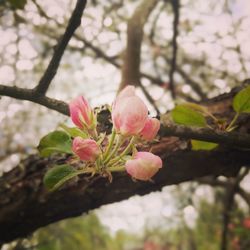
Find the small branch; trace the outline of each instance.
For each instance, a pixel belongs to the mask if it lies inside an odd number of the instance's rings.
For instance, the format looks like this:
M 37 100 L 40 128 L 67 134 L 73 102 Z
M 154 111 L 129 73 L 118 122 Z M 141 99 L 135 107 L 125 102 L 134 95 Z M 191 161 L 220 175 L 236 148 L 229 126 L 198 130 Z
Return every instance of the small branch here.
M 190 85 L 190 86 L 201 99 L 203 100 L 207 98 L 206 94 L 203 91 L 199 83 L 192 79 L 182 68 L 177 65 L 175 67 L 176 72 L 178 72 L 183 79 L 184 81 L 185 79 L 186 84 Z M 165 58 L 166 63 L 171 64 L 171 60 Z
M 234 183 L 231 183 L 233 182 L 229 180 L 225 181 L 219 180 L 218 178 L 210 177 L 205 177 L 197 179 L 197 180 L 199 184 L 206 184 L 215 187 L 220 187 L 226 189 L 230 188 Z M 249 208 L 250 210 L 250 194 L 243 189 L 239 186 L 238 187 L 236 191 L 239 196 L 245 201 Z
M 86 0 L 78 0 L 76 4 L 75 8 L 71 16 L 67 27 L 64 34 L 63 35 L 60 39 L 59 42 L 56 47 L 53 55 L 49 64 L 38 85 L 35 89 L 37 92 L 43 95 L 46 93 L 52 80 L 57 72 L 60 62 L 66 47 L 71 38 L 81 22 L 81 17 L 86 4 Z
M 173 10 L 174 15 L 173 26 L 173 38 L 172 42 L 173 50 L 171 66 L 169 77 L 169 85 L 172 97 L 173 97 L 174 100 L 176 95 L 175 93 L 174 80 L 174 75 L 176 68 L 177 51 L 178 49 L 177 40 L 178 34 L 179 16 L 179 0 L 172 0 L 171 2 Z
M 157 113 L 158 116 L 160 113 L 160 112 L 156 104 L 154 99 L 152 97 L 148 92 L 144 86 L 140 83 L 140 86 L 143 92 L 147 99 L 151 104 L 154 108 Z
M 17 99 L 22 100 L 26 100 L 39 104 L 48 108 L 56 111 L 65 115 L 69 115 L 69 111 L 68 106 L 65 102 L 47 97 L 42 95 L 37 94 L 34 90 L 30 89 L 21 88 L 2 85 L 0 85 L 0 95 L 7 96 Z
M 195 128 L 178 125 L 167 125 L 169 126 L 162 127 L 160 131 L 160 135 L 163 136 L 174 136 L 186 139 L 193 139 L 217 143 L 230 146 L 233 147 L 246 148 L 250 148 L 250 135 L 248 134 L 244 134 L 235 132 L 231 132 L 215 131 L 211 129 L 203 128 Z

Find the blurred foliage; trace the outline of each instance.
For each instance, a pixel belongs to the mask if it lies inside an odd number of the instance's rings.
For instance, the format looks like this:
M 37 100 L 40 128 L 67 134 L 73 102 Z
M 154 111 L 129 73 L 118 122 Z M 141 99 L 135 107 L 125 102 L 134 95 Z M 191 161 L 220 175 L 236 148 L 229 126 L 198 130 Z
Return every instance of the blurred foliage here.
M 0 0 L 0 8 L 1 6 L 5 8 L 10 8 L 14 10 L 19 9 L 24 9 L 25 6 L 27 2 L 27 0 Z
M 18 241 L 13 248 L 9 249 L 18 250 L 24 249 L 45 250 L 78 250 L 82 249 L 87 250 L 91 250 L 95 249 L 102 250 L 121 250 L 127 241 L 133 238 L 132 236 L 125 234 L 121 232 L 117 233 L 115 237 L 111 236 L 108 231 L 100 222 L 98 218 L 93 212 L 85 216 L 66 220 L 65 220 L 55 224 L 47 226 L 47 227 L 39 230 L 31 237 L 27 239 Z

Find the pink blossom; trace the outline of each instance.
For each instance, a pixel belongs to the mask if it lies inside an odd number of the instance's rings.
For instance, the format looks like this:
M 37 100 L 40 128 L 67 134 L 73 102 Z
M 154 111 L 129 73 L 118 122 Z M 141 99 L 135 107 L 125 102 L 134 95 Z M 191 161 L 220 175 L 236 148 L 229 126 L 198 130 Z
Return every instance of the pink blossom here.
M 93 112 L 89 104 L 86 99 L 82 96 L 80 96 L 70 102 L 69 106 L 70 114 L 72 120 L 74 124 L 80 128 L 88 127 L 89 128 L 94 126 L 95 125 L 94 116 Z
M 133 86 L 127 86 L 124 90 L 120 92 L 115 101 L 112 108 L 112 120 L 115 128 L 117 132 L 123 135 L 137 135 L 143 128 L 146 122 L 148 115 L 148 110 L 146 106 L 143 102 L 139 97 L 135 95 L 135 90 Z
M 158 119 L 154 118 L 148 118 L 143 129 L 140 134 L 141 134 L 141 137 L 145 140 L 151 141 L 152 140 L 155 138 L 160 128 L 160 121 Z
M 134 178 L 140 180 L 144 180 L 144 181 L 148 180 L 154 176 L 162 166 L 162 162 L 161 158 L 151 153 L 147 152 L 137 152 L 133 158 L 133 159 L 127 161 L 125 165 L 126 170 L 130 176 L 131 175 Z
M 135 93 L 135 87 L 131 85 L 126 86 L 119 94 L 118 93 L 117 99 L 120 99 L 133 96 L 137 95 Z
M 84 139 L 80 137 L 76 137 L 73 141 L 72 148 L 73 151 L 81 160 L 86 161 L 94 162 L 99 155 L 100 154 L 100 150 L 99 147 L 95 141 L 91 139 Z

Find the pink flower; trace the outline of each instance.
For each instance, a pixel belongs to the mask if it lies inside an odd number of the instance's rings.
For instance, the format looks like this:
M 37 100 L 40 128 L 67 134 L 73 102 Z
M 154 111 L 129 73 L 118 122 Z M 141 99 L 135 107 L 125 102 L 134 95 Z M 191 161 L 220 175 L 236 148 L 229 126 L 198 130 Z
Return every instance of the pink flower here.
M 141 137 L 145 140 L 151 141 L 152 140 L 155 138 L 160 128 L 160 121 L 158 119 L 154 118 L 148 118 L 143 129 L 140 134 L 141 134 Z
M 83 127 L 92 128 L 96 125 L 93 112 L 89 104 L 86 99 L 82 96 L 80 96 L 70 102 L 69 106 L 70 114 L 72 120 L 74 124 L 80 128 L 85 128 Z
M 120 92 L 115 101 L 112 108 L 112 120 L 115 128 L 117 132 L 127 136 L 130 135 L 137 135 L 143 128 L 146 122 L 148 115 L 148 110 L 146 106 L 143 102 L 139 97 L 135 95 L 135 90 L 133 86 L 128 86 Z
M 133 159 L 127 161 L 125 165 L 126 170 L 130 176 L 131 175 L 134 178 L 140 180 L 144 180 L 144 181 L 148 180 L 154 176 L 162 166 L 162 162 L 161 158 L 151 153 L 147 152 L 137 152 L 133 158 Z
M 94 162 L 99 155 L 100 154 L 100 150 L 99 147 L 95 141 L 91 139 L 84 139 L 80 137 L 76 137 L 73 141 L 72 148 L 73 151 L 81 160 L 86 161 Z

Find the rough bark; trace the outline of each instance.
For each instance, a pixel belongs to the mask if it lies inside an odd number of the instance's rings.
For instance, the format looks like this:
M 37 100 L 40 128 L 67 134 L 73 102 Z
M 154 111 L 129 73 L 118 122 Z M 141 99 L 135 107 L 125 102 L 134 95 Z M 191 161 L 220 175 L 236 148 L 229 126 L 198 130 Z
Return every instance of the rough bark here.
M 177 184 L 182 182 L 209 175 L 216 176 L 220 175 L 233 176 L 238 172 L 241 166 L 246 165 L 250 166 L 250 154 L 246 151 L 229 150 L 206 152 L 201 152 L 185 150 L 180 150 L 174 151 L 173 142 L 176 138 L 171 138 L 172 142 L 170 144 L 172 149 L 164 153 L 164 165 L 162 169 L 156 176 L 153 182 L 133 182 L 127 174 L 123 173 L 117 173 L 113 175 L 113 182 L 111 183 L 105 178 L 99 176 L 91 178 L 84 176 L 67 185 L 59 191 L 52 193 L 48 193 L 45 189 L 42 183 L 42 178 L 49 165 L 56 161 L 64 162 L 65 158 L 57 159 L 42 159 L 36 156 L 32 156 L 22 163 L 16 168 L 2 177 L 0 181 L 0 242 L 8 242 L 20 237 L 24 237 L 38 228 L 60 220 L 66 218 L 80 215 L 102 205 L 124 200 L 136 194 L 143 195 L 158 190 L 167 185 Z M 162 155 L 164 148 L 160 147 L 156 151 Z

